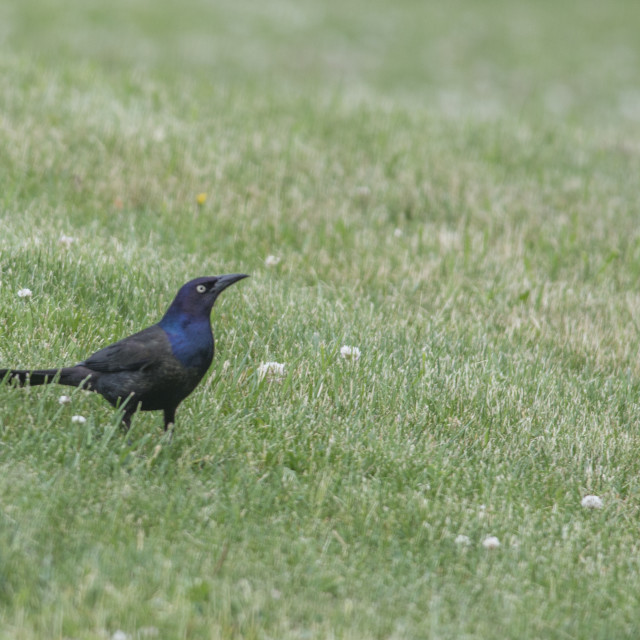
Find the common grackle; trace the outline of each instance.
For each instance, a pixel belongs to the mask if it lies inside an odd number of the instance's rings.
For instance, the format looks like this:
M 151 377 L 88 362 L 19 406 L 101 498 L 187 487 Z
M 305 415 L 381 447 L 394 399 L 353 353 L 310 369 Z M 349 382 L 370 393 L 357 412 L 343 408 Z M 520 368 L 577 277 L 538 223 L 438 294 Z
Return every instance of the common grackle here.
M 214 352 L 214 340 L 211 327 L 210 314 L 217 296 L 227 287 L 248 276 L 244 274 L 231 274 L 214 277 L 199 277 L 182 286 L 163 318 L 156 324 L 102 349 L 73 367 L 30 370 L 0 369 L 0 379 L 14 380 L 21 384 L 38 385 L 52 383 L 80 387 L 97 392 L 113 405 L 124 409 L 122 420 L 125 430 L 129 429 L 132 416 L 138 408 L 143 411 L 163 410 L 165 432 L 174 422 L 177 407 L 195 388 L 210 366 Z

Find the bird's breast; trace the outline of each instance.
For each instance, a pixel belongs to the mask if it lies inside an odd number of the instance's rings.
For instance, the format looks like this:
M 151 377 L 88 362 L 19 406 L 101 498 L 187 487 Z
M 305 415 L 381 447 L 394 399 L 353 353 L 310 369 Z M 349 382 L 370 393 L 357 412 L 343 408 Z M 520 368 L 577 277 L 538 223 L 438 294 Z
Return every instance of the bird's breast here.
M 167 334 L 173 355 L 184 367 L 205 370 L 210 366 L 213 357 L 214 349 L 214 342 L 210 327 L 207 322 L 207 326 L 201 327 L 191 325 L 188 330 L 170 331 L 165 330 Z

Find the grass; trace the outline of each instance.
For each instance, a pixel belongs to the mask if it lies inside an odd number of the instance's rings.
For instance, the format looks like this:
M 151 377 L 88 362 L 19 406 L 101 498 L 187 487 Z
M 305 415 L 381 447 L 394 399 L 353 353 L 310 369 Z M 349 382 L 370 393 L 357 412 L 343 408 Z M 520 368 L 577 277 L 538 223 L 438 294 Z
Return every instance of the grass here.
M 158 319 L 182 282 L 198 275 L 243 271 L 253 276 L 224 294 L 212 314 L 218 350 L 210 376 L 179 409 L 175 437 L 168 443 L 158 414 L 137 415 L 130 439 L 121 437 L 113 410 L 97 396 L 53 386 L 28 389 L 0 388 L 0 636 L 14 638 L 178 638 L 636 638 L 640 628 L 639 451 L 640 201 L 640 122 L 636 2 L 522 3 L 459 1 L 443 6 L 415 2 L 233 3 L 117 1 L 110 4 L 26 0 L 1 7 L 0 176 L 0 364 L 41 367 L 74 361 Z M 283 381 L 260 380 L 257 367 L 266 360 L 286 363 Z M 587 493 L 603 498 L 601 511 L 580 507 Z M 344 344 L 362 349 L 357 363 L 340 358 Z M 502 546 L 487 551 L 481 541 L 497 535 Z

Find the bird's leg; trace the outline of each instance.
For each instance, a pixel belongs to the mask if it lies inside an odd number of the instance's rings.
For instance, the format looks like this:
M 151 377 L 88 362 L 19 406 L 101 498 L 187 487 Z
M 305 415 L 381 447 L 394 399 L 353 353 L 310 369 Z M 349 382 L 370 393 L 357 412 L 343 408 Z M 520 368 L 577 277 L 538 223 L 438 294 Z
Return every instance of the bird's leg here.
M 121 427 L 126 434 L 129 430 L 131 425 L 132 412 L 125 412 L 122 417 L 121 420 Z
M 165 432 L 172 428 L 175 422 L 175 414 L 176 408 L 173 407 L 169 408 L 164 408 L 164 428 Z
M 137 408 L 133 400 L 134 393 L 133 392 L 122 402 L 118 401 L 116 407 L 123 411 L 121 419 L 121 426 L 124 433 L 126 433 L 130 430 L 131 424 L 131 420 Z

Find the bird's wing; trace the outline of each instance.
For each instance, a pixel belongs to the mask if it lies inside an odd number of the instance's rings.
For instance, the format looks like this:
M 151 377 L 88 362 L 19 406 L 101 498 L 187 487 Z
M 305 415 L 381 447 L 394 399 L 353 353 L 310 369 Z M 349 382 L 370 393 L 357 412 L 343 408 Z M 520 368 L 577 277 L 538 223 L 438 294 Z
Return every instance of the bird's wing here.
M 163 330 L 156 325 L 121 340 L 98 351 L 79 364 L 97 372 L 112 373 L 123 371 L 130 371 L 141 370 L 153 363 L 166 352 L 168 345 L 167 337 Z

